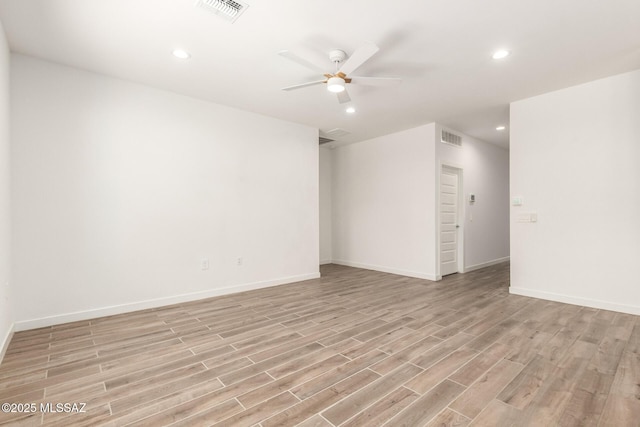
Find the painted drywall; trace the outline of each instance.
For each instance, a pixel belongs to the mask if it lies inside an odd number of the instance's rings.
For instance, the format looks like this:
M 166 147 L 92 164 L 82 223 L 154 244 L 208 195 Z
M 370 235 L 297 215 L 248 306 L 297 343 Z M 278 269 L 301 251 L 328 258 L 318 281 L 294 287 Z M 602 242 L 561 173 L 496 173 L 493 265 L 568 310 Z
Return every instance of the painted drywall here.
M 511 293 L 637 314 L 640 314 L 640 289 L 636 267 L 640 256 L 640 169 L 638 163 L 640 156 L 640 70 L 511 103 L 511 196 L 523 198 L 522 206 L 511 206 Z M 531 213 L 537 214 L 537 222 L 519 222 L 530 218 Z
M 12 212 L 14 220 L 13 247 L 17 329 L 44 325 L 318 277 L 319 249 L 318 129 L 282 121 L 19 55 L 12 55 Z M 207 259 L 210 267 L 201 270 L 202 260 Z
M 434 172 L 435 156 L 434 140 L 435 128 L 434 123 L 354 144 L 338 147 L 333 150 L 333 238 L 333 259 L 336 263 L 434 280 L 436 276 L 435 261 L 435 176 Z
M 469 271 L 509 260 L 509 151 L 503 148 L 474 138 L 451 129 L 444 129 L 462 136 L 462 146 L 458 147 L 440 142 L 436 144 L 436 154 L 440 165 L 454 166 L 462 169 L 463 181 L 462 185 L 463 201 L 461 208 L 463 213 L 463 223 L 460 231 L 464 240 L 464 271 Z M 436 136 L 440 135 L 443 128 L 440 124 L 436 124 Z M 470 204 L 469 199 L 470 194 L 475 194 L 475 202 Z
M 508 151 L 457 132 L 463 139 L 462 148 L 440 143 L 441 124 L 433 123 L 424 126 L 358 143 L 332 149 L 333 191 L 333 260 L 337 263 L 433 280 L 440 280 L 438 245 L 438 196 L 440 166 L 445 164 L 463 169 L 463 192 L 475 192 L 479 200 L 472 206 L 464 203 L 462 207 L 465 222 L 461 232 L 464 239 L 463 272 L 509 260 L 509 158 Z
M 10 250 L 11 234 L 10 194 L 10 103 L 9 97 L 10 53 L 4 31 L 0 22 L 0 361 L 1 361 L 11 336 L 13 328 L 13 303 L 11 291 L 11 254 Z
M 319 237 L 320 243 L 320 264 L 331 263 L 332 259 L 332 160 L 331 162 L 332 153 L 330 148 L 320 147 L 319 152 L 319 223 L 320 233 Z

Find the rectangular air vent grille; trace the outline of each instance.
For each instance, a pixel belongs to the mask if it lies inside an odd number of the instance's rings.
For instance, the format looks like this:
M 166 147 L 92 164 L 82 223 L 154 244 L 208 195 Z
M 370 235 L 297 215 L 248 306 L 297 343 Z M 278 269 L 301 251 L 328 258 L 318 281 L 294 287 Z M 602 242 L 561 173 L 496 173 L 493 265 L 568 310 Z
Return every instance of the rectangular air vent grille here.
M 343 129 L 337 128 L 330 130 L 322 133 L 334 138 L 338 138 L 350 134 L 350 132 Z
M 325 144 L 331 142 L 335 141 L 332 139 L 320 136 L 319 139 L 319 145 Z
M 231 0 L 196 0 L 195 5 L 217 15 L 229 21 L 234 22 L 246 9 L 249 5 L 242 2 Z
M 456 146 L 461 147 L 462 143 L 462 138 L 458 135 L 445 130 L 442 130 L 441 135 L 441 142 L 449 144 Z

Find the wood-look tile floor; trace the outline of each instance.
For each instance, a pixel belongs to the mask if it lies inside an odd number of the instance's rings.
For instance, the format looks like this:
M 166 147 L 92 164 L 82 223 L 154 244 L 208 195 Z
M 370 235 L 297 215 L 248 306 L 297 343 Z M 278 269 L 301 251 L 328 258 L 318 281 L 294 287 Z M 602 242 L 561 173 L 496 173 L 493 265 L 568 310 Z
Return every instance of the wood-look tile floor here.
M 264 426 L 481 426 L 640 426 L 640 317 L 523 297 L 508 294 L 508 263 L 434 282 L 334 265 L 322 266 L 320 279 L 110 317 L 16 333 L 0 366 L 0 402 L 36 403 L 36 414 L 0 413 L 0 424 L 33 425 Z M 86 403 L 86 413 L 40 412 L 40 404 Z

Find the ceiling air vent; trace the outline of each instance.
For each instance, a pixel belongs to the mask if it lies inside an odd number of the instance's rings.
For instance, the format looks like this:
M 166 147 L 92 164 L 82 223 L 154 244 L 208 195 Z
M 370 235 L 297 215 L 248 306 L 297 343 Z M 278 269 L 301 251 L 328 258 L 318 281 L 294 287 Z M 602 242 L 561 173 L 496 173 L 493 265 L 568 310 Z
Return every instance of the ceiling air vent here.
M 335 140 L 321 136 L 319 136 L 319 145 L 322 145 L 331 142 L 332 142 Z
M 333 138 L 338 138 L 349 134 L 351 133 L 343 129 L 337 128 L 330 130 L 323 133 Z
M 459 135 L 450 132 L 442 129 L 441 134 L 441 142 L 445 143 L 459 147 L 461 147 L 462 143 L 462 137 Z
M 249 5 L 240 1 L 228 0 L 196 0 L 195 5 L 219 16 L 233 23 L 245 10 Z

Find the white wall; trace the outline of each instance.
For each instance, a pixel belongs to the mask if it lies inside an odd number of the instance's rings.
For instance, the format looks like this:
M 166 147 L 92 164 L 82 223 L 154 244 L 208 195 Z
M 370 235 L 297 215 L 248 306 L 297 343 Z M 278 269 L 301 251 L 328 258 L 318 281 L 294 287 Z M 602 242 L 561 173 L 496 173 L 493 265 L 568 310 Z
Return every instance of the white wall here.
M 14 313 L 12 308 L 13 302 L 11 291 L 11 271 L 10 254 L 11 231 L 10 202 L 10 153 L 9 88 L 10 57 L 7 43 L 3 28 L 0 23 L 0 362 L 8 344 L 13 328 Z
M 319 203 L 320 207 L 319 218 L 320 236 L 319 234 L 320 244 L 320 264 L 330 263 L 332 260 L 332 160 L 331 162 L 332 154 L 330 148 L 320 147 L 319 152 Z
M 333 149 L 333 260 L 337 263 L 434 280 L 436 276 L 435 263 L 435 176 L 434 172 L 435 154 L 434 141 L 435 127 L 433 123 L 428 125 L 350 145 Z
M 507 260 L 509 256 L 509 164 L 508 150 L 463 135 L 463 148 L 453 147 L 440 142 L 441 125 L 433 123 L 428 125 L 354 144 L 333 149 L 333 260 L 337 263 L 433 280 L 439 280 L 437 207 L 440 165 L 446 164 L 463 169 L 463 192 L 475 192 L 478 200 L 472 207 L 465 203 L 464 246 L 464 270 L 468 271 Z
M 631 313 L 640 315 L 640 289 L 637 267 L 640 256 L 640 135 L 640 70 L 516 102 L 511 104 L 511 195 L 523 197 L 524 206 L 511 208 L 512 215 L 511 230 L 512 264 L 511 292 L 519 294 Z M 520 214 L 537 213 L 538 223 L 517 223 Z
M 469 271 L 508 260 L 509 256 L 509 152 L 499 146 L 481 141 L 451 129 L 446 129 L 462 136 L 462 148 L 442 143 L 435 144 L 440 165 L 448 165 L 463 169 L 463 200 L 464 220 L 462 231 L 464 238 L 464 270 Z M 476 195 L 476 202 L 472 204 L 468 202 L 470 193 Z M 441 134 L 442 126 L 436 123 L 436 136 Z
M 12 174 L 14 233 L 13 244 L 17 329 L 37 326 L 318 277 L 319 246 L 318 193 L 318 130 L 246 112 L 19 55 L 12 55 Z M 210 269 L 201 271 L 201 259 L 209 258 Z

